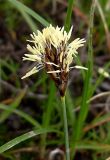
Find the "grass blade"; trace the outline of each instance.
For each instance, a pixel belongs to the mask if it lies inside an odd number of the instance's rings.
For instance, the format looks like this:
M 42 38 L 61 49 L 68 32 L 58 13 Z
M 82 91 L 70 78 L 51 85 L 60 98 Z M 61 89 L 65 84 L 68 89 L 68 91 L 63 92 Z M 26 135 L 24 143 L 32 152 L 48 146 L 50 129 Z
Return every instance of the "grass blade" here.
M 34 119 L 29 115 L 26 113 L 17 109 L 14 109 L 9 106 L 3 105 L 5 104 L 0 104 L 0 109 L 13 113 L 17 114 L 18 115 L 23 118 L 32 125 L 37 128 L 41 128 L 40 124 Z
M 68 0 L 68 4 L 67 13 L 65 21 L 65 29 L 68 33 L 69 32 L 71 21 L 72 10 L 73 6 L 74 0 Z
M 55 93 L 56 89 L 55 85 L 51 80 L 50 87 L 49 95 L 48 98 L 49 96 L 47 103 L 46 110 L 44 114 L 43 115 L 43 120 L 42 125 L 44 128 L 49 126 L 50 125 L 50 121 L 52 117 L 52 115 L 51 117 L 54 108 L 53 105 L 55 97 L 55 95 L 56 91 Z M 41 145 L 42 149 L 41 152 L 42 158 L 45 154 L 46 142 L 47 134 L 46 134 L 42 136 L 41 139 Z
M 51 129 L 38 129 L 40 130 L 36 129 L 38 130 L 33 130 L 22 135 L 17 137 L 14 139 L 6 143 L 0 147 L 0 153 L 2 153 L 8 150 L 18 144 L 26 140 L 36 136 L 37 135 L 49 132 L 55 132 L 55 130 Z
M 82 145 L 81 143 L 76 146 L 77 149 L 84 150 L 84 149 L 87 150 L 85 149 L 90 150 L 94 150 L 96 152 L 97 151 L 101 151 L 101 153 L 106 151 L 110 151 L 110 145 L 108 144 L 99 143 L 94 141 L 91 141 L 87 142 L 82 142 Z
M 87 67 L 88 69 L 87 73 L 85 77 L 85 81 L 84 86 L 83 95 L 81 107 L 77 123 L 74 135 L 72 136 L 75 136 L 71 138 L 74 139 L 71 141 L 73 141 L 71 145 L 72 145 L 73 152 L 72 153 L 72 157 L 73 157 L 75 152 L 74 150 L 77 143 L 83 134 L 81 134 L 83 125 L 87 116 L 88 110 L 88 105 L 87 101 L 89 98 L 91 87 L 91 81 L 93 66 L 93 57 L 92 44 L 92 40 L 93 26 L 93 22 L 95 7 L 96 3 L 95 5 L 95 0 L 93 0 L 92 3 L 90 14 L 90 19 L 89 34 L 88 49 L 88 63 Z
M 20 7 L 22 11 L 23 10 L 27 13 L 34 18 L 44 26 L 48 26 L 49 24 L 47 21 L 38 14 L 26 6 L 20 2 L 16 0 L 9 0 L 9 2 L 11 2 L 19 11 Z

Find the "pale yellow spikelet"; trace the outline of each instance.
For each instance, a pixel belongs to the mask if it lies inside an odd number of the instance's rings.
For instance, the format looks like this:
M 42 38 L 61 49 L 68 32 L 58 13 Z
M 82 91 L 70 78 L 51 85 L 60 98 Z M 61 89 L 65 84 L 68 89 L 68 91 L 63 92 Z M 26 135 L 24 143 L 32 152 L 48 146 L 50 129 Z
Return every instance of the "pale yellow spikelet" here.
M 71 64 L 75 55 L 76 57 L 78 53 L 78 48 L 82 47 L 84 45 L 85 41 L 85 39 L 83 39 L 77 38 L 70 43 L 69 43 L 72 32 L 73 27 L 72 26 L 68 34 L 64 29 L 64 27 L 55 27 L 51 25 L 50 26 L 43 29 L 42 32 L 38 31 L 37 30 L 37 34 L 34 33 L 30 35 L 32 39 L 30 40 L 26 40 L 30 43 L 28 44 L 27 45 L 27 49 L 30 53 L 25 54 L 23 58 L 23 60 L 34 61 L 32 62 L 37 62 L 37 65 L 24 76 L 23 78 L 25 78 L 32 75 L 32 74 L 37 73 L 40 69 L 45 68 L 46 72 L 49 73 L 53 80 L 54 80 L 60 91 L 60 94 L 63 95 L 65 91 L 67 83 L 69 70 L 70 71 L 73 68 L 82 69 L 86 69 L 85 67 L 77 66 L 70 67 Z

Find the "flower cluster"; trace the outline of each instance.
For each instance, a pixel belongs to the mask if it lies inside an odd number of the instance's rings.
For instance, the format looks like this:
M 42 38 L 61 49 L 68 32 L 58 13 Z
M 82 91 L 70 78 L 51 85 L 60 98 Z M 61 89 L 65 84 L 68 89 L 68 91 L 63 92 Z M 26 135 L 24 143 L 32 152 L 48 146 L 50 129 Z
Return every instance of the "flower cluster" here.
M 56 85 L 59 89 L 61 96 L 64 96 L 67 84 L 68 78 L 68 74 L 70 69 L 73 68 L 82 68 L 86 69 L 84 67 L 74 66 L 75 67 L 70 67 L 71 62 L 72 64 L 73 56 L 75 56 L 78 54 L 77 50 L 78 48 L 83 46 L 85 41 L 86 40 L 78 38 L 73 41 L 70 44 L 69 41 L 71 36 L 72 30 L 72 26 L 68 34 L 64 29 L 64 27 L 61 28 L 57 26 L 58 27 L 54 27 L 51 25 L 48 27 L 43 29 L 42 32 L 38 31 L 37 32 L 37 36 L 35 33 L 31 34 L 31 36 L 32 40 L 27 40 L 31 43 L 27 45 L 27 48 L 30 53 L 24 55 L 23 60 L 27 60 L 35 62 L 37 62 L 37 65 L 34 67 L 28 72 L 26 74 L 22 79 L 28 77 L 33 74 L 36 73 L 43 68 L 45 68 L 46 72 L 49 73 L 52 78 L 55 82 Z

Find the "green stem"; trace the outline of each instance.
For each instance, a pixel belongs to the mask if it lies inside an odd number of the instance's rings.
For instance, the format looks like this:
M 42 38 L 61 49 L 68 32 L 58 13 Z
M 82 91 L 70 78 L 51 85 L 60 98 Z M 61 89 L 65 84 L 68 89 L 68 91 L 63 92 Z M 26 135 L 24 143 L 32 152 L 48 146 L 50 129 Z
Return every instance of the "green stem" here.
M 92 3 L 90 13 L 89 31 L 88 48 L 88 62 L 87 67 L 88 69 L 85 79 L 83 94 L 81 106 L 79 115 L 76 126 L 75 130 L 75 134 L 74 132 L 72 139 L 74 139 L 72 144 L 71 146 L 72 150 L 73 150 L 71 155 L 72 159 L 74 158 L 75 154 L 75 148 L 78 142 L 82 138 L 83 134 L 82 129 L 88 114 L 88 107 L 89 109 L 88 105 L 89 105 L 87 102 L 90 97 L 90 92 L 92 88 L 91 83 L 92 74 L 93 70 L 93 50 L 92 43 L 93 27 L 94 14 L 95 10 L 96 0 L 92 0 Z
M 71 22 L 71 18 L 73 5 L 74 0 L 68 0 L 68 6 L 67 13 L 65 21 L 65 29 L 68 33 L 69 31 Z
M 62 104 L 63 112 L 64 128 L 64 132 L 65 140 L 66 154 L 66 160 L 70 160 L 70 155 L 69 146 L 69 142 L 68 129 L 67 116 L 66 109 L 65 100 L 65 96 L 63 97 L 61 97 Z

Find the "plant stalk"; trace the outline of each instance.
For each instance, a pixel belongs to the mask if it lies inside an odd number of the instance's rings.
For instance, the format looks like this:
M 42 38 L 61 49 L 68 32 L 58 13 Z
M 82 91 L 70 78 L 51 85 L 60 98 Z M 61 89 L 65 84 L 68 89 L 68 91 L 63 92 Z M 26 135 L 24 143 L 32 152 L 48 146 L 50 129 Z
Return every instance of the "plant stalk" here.
M 63 97 L 61 97 L 62 105 L 63 113 L 64 127 L 64 131 L 65 141 L 66 155 L 66 160 L 70 160 L 70 155 L 69 144 L 69 140 L 68 129 L 67 116 L 66 107 L 65 100 L 65 96 Z
M 68 0 L 68 4 L 67 13 L 65 21 L 65 25 L 63 26 L 65 26 L 65 30 L 68 32 L 69 32 L 71 23 L 71 19 L 72 11 L 74 0 Z
M 90 11 L 90 15 L 89 30 L 88 47 L 88 62 L 87 66 L 88 70 L 86 75 L 85 78 L 83 94 L 81 106 L 78 118 L 76 125 L 75 132 L 73 135 L 72 139 L 74 139 L 74 140 L 71 147 L 73 151 L 71 154 L 72 159 L 74 158 L 75 154 L 75 148 L 78 142 L 79 141 L 80 141 L 83 136 L 83 134 L 82 129 L 88 114 L 88 110 L 89 106 L 88 108 L 89 103 L 86 102 L 90 99 L 90 93 L 92 89 L 91 82 L 93 70 L 93 50 L 92 41 L 93 29 L 94 15 L 96 3 L 96 0 L 92 0 L 92 3 Z

